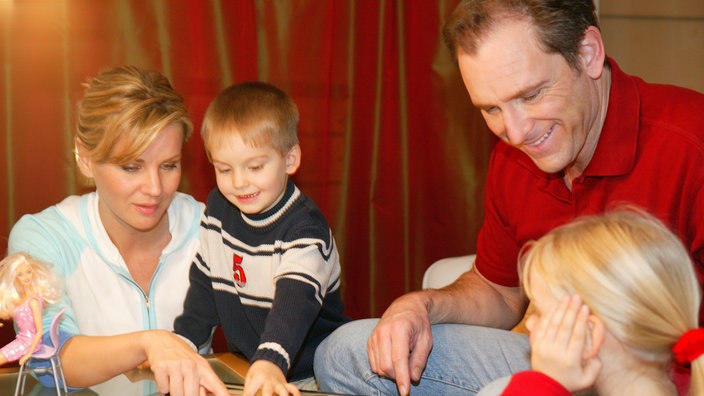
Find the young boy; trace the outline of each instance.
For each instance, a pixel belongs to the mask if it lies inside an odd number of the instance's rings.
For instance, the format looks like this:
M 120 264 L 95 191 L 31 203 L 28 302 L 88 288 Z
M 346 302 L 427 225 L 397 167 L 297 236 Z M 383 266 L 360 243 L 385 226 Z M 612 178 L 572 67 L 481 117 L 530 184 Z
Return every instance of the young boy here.
M 336 328 L 349 320 L 343 313 L 344 306 L 341 297 L 339 256 L 328 223 L 316 205 L 296 187 L 289 177 L 297 171 L 301 160 L 301 150 L 297 139 L 298 109 L 290 97 L 274 86 L 260 82 L 246 82 L 229 87 L 217 96 L 206 111 L 201 132 L 207 154 L 215 169 L 217 186 L 210 194 L 201 224 L 201 246 L 190 270 L 190 287 L 184 305 L 184 313 L 175 320 L 175 332 L 187 338 L 197 346 L 208 340 L 215 326 L 221 325 L 231 351 L 245 356 L 251 363 L 245 382 L 245 394 L 255 394 L 259 389 L 268 393 L 284 386 L 293 393 L 295 385 L 308 390 L 317 388 L 313 375 L 314 352 L 319 343 Z

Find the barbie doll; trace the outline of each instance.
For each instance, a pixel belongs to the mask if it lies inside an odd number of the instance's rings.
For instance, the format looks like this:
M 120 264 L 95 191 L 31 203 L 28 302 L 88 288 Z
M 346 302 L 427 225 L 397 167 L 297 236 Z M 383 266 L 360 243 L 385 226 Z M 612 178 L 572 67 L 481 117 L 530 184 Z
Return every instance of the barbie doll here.
M 58 302 L 58 289 L 51 269 L 45 264 L 24 253 L 15 253 L 0 261 L 0 319 L 7 319 L 12 318 L 17 328 L 17 338 L 0 349 L 0 365 L 19 360 L 20 365 L 24 364 L 39 348 L 42 335 L 42 312 L 44 304 Z

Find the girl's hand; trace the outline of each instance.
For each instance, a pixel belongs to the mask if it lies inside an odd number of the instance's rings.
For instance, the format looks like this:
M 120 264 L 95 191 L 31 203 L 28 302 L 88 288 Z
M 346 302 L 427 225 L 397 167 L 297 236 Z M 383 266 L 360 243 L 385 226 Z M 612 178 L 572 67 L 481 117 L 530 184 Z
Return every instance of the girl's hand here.
M 253 396 L 259 391 L 262 396 L 268 396 L 273 395 L 286 396 L 290 395 L 300 396 L 300 392 L 295 385 L 288 383 L 283 373 L 279 367 L 273 363 L 265 360 L 257 360 L 249 368 L 245 379 L 244 396 Z
M 534 370 L 542 372 L 556 380 L 571 392 L 587 389 L 593 385 L 598 375 L 602 365 L 596 354 L 591 352 L 594 348 L 592 337 L 589 328 L 589 308 L 583 304 L 579 296 L 567 296 L 547 315 L 542 316 L 535 324 L 530 334 L 531 354 L 531 363 Z

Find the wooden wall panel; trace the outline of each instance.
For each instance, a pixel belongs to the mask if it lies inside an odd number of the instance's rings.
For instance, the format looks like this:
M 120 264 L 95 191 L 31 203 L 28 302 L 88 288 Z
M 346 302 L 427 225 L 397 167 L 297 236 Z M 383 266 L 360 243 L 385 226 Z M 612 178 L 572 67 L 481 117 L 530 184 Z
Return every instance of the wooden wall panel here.
M 647 16 L 678 18 L 704 18 L 704 1 L 700 0 L 601 0 L 599 3 L 600 13 L 605 16 L 614 15 Z
M 647 81 L 680 85 L 704 92 L 704 0 L 671 0 L 667 1 L 655 0 L 605 0 L 600 2 L 600 22 L 608 55 L 614 58 L 626 72 L 640 76 Z
M 607 54 L 615 59 L 626 72 L 640 76 L 648 81 L 680 85 L 704 92 L 704 21 L 688 20 L 612 18 L 604 18 L 601 23 Z

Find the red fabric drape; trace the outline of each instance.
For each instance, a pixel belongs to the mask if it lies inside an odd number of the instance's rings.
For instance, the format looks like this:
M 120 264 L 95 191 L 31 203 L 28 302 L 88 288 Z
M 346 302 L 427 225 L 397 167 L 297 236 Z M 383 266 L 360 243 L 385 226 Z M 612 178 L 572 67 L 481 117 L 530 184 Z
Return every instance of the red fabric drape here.
M 5 251 L 8 232 L 22 214 L 37 212 L 69 195 L 86 191 L 78 181 L 71 153 L 74 104 L 82 92 L 81 82 L 104 67 L 127 63 L 162 70 L 185 97 L 197 129 L 208 103 L 222 88 L 239 81 L 260 79 L 278 85 L 292 96 L 302 113 L 299 131 L 304 164 L 293 178 L 302 191 L 313 198 L 330 221 L 343 261 L 343 294 L 350 317 L 379 316 L 395 297 L 419 287 L 424 269 L 438 258 L 473 253 L 483 210 L 482 195 L 487 159 L 493 140 L 477 112 L 473 110 L 457 70 L 441 40 L 441 25 L 458 1 L 312 0 L 269 1 L 259 0 L 82 1 L 26 0 L 1 3 L 0 121 L 4 155 L 0 165 L 0 250 Z M 215 183 L 197 132 L 187 144 L 182 190 L 203 201 Z

